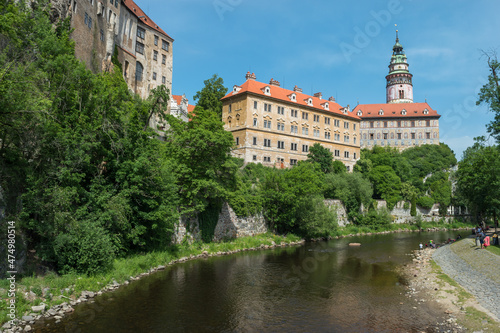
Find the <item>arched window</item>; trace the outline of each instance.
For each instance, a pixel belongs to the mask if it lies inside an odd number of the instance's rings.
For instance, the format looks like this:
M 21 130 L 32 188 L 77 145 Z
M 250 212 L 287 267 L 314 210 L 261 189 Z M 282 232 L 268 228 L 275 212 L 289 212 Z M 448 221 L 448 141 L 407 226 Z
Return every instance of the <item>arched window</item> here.
M 136 76 L 136 81 L 142 81 L 143 71 L 144 70 L 143 66 L 140 62 L 136 62 L 136 71 L 135 78 Z

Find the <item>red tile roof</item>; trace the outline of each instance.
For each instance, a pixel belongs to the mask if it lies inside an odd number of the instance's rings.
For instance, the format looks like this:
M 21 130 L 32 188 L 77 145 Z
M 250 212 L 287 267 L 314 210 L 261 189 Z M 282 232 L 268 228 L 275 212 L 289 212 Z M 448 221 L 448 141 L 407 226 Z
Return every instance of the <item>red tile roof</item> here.
M 168 34 L 164 31 L 153 21 L 148 17 L 136 3 L 132 0 L 122 0 L 122 4 L 131 11 L 131 13 L 135 15 L 141 23 L 148 26 L 154 30 L 155 30 L 163 34 L 173 40 Z
M 193 105 L 188 104 L 188 112 L 190 112 L 194 111 L 195 106 Z
M 177 105 L 180 105 L 182 101 L 183 96 L 181 95 L 172 95 L 171 97 L 176 101 Z
M 341 111 L 345 109 L 336 102 L 308 95 L 298 92 L 286 89 L 273 85 L 260 82 L 250 79 L 248 79 L 245 83 L 239 86 L 240 90 L 236 92 L 231 91 L 220 100 L 222 100 L 248 92 L 262 96 L 280 100 L 289 103 L 296 104 L 299 106 L 305 106 L 314 108 L 322 111 L 349 117 L 355 119 L 360 119 L 355 113 L 351 112 L 345 114 Z M 265 86 L 270 88 L 270 94 L 266 95 L 264 91 Z M 330 110 L 327 110 L 322 106 L 327 102 Z M 296 94 L 296 98 L 293 102 L 290 97 L 292 94 Z M 310 97 L 312 100 L 312 105 L 308 105 L 307 101 Z
M 360 104 L 355 107 L 353 111 L 356 115 L 360 109 L 362 113 L 361 119 L 374 118 L 383 118 L 406 117 L 435 117 L 439 118 L 440 116 L 437 111 L 432 109 L 427 103 L 397 103 L 389 104 Z M 403 115 L 403 110 L 405 110 L 407 114 Z M 379 114 L 381 109 L 384 114 Z M 427 114 L 424 112 L 427 108 Z

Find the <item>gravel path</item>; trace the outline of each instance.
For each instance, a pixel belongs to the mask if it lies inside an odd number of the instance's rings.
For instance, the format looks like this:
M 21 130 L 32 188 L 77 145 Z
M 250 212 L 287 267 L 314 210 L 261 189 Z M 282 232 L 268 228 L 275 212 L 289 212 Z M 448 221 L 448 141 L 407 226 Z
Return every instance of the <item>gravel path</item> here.
M 487 309 L 498 319 L 500 319 L 500 256 L 495 255 L 486 250 L 475 247 L 475 242 L 473 238 L 467 238 L 448 246 L 441 247 L 434 252 L 433 257 L 434 261 L 440 266 L 444 273 L 452 278 L 469 292 L 475 296 L 477 300 L 483 307 Z

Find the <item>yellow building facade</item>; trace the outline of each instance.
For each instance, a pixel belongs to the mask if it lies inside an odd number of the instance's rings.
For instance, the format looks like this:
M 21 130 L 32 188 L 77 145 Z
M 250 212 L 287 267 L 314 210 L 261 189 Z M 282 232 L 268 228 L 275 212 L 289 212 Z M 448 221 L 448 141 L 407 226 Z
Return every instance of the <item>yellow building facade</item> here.
M 303 94 L 301 89 L 296 87 L 292 90 L 281 88 L 279 82 L 272 79 L 268 84 L 257 81 L 254 74 L 247 73 L 245 83 L 240 86 L 235 85 L 232 90 L 223 99 L 223 110 L 222 115 L 226 130 L 231 132 L 235 140 L 235 146 L 232 152 L 233 156 L 244 159 L 245 163 L 261 163 L 267 166 L 274 166 L 283 168 L 294 166 L 298 161 L 306 160 L 310 149 L 316 142 L 331 151 L 335 160 L 339 160 L 344 163 L 350 172 L 360 156 L 360 141 L 359 134 L 360 118 L 347 107 L 343 107 L 336 103 L 334 98 L 323 99 L 320 92 L 312 96 Z

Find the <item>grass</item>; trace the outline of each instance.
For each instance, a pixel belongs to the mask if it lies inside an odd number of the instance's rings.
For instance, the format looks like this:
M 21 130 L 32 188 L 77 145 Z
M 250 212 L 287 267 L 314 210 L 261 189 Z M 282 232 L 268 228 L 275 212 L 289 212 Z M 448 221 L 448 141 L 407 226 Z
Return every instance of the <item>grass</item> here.
M 493 245 L 488 247 L 487 246 L 487 250 L 496 255 L 500 256 L 500 246 L 498 245 Z
M 256 248 L 265 245 L 279 244 L 283 242 L 288 244 L 300 240 L 300 237 L 290 234 L 283 236 L 267 233 L 250 237 L 245 237 L 218 243 L 208 243 L 196 242 L 192 244 L 184 244 L 172 246 L 164 251 L 153 252 L 141 254 L 115 260 L 112 269 L 108 272 L 91 276 L 75 274 L 58 275 L 52 272 L 42 276 L 25 277 L 16 282 L 16 317 L 19 318 L 31 312 L 31 306 L 43 303 L 50 307 L 79 297 L 82 291 L 98 291 L 114 281 L 122 283 L 134 276 L 148 271 L 154 267 L 165 265 L 174 260 L 192 255 L 196 256 L 206 251 L 210 254 L 220 252 L 234 251 L 240 249 Z M 10 319 L 7 312 L 9 280 L 0 280 L 0 326 Z M 23 296 L 31 291 L 36 296 L 32 301 Z

